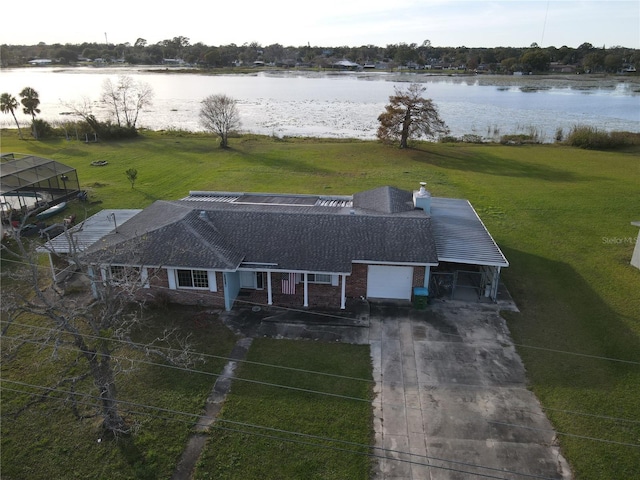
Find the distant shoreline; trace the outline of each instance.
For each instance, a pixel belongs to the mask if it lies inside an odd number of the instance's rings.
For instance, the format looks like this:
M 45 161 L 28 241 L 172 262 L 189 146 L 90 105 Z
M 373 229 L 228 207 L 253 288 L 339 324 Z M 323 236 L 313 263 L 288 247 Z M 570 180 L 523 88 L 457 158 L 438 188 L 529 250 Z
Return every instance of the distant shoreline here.
M 113 71 L 114 74 L 120 74 L 123 70 L 153 74 L 185 74 L 219 76 L 255 76 L 259 75 L 274 76 L 286 76 L 290 75 L 314 77 L 337 76 L 353 76 L 360 77 L 385 76 L 390 81 L 415 81 L 422 83 L 445 81 L 473 82 L 482 85 L 532 87 L 532 91 L 549 88 L 575 88 L 588 90 L 592 88 L 608 89 L 615 88 L 617 84 L 626 83 L 638 86 L 631 91 L 640 94 L 640 74 L 571 74 L 553 73 L 529 75 L 481 74 L 470 72 L 411 70 L 366 70 L 350 71 L 330 69 L 297 68 L 291 69 L 267 67 L 257 68 L 230 67 L 207 69 L 188 67 L 172 67 L 148 65 L 111 65 L 99 67 L 91 65 L 77 65 L 75 66 L 52 66 L 40 67 L 26 66 L 5 68 L 9 70 L 48 69 L 55 73 L 75 70 L 92 71 L 103 74 Z

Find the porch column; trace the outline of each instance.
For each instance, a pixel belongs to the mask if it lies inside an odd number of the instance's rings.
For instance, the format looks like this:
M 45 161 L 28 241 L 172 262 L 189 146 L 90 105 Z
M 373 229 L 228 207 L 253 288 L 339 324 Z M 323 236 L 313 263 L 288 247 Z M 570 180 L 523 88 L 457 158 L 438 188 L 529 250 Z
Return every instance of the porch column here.
M 342 275 L 341 288 L 341 309 L 345 309 L 346 307 L 346 275 Z
M 268 305 L 272 305 L 273 304 L 272 299 L 272 282 L 271 271 L 267 271 L 267 281 L 268 301 Z
M 304 273 L 304 302 L 303 306 L 306 307 L 308 307 L 308 273 Z
M 430 274 L 430 266 L 426 264 L 425 269 L 424 288 L 428 289 L 427 290 L 427 295 L 429 295 Z

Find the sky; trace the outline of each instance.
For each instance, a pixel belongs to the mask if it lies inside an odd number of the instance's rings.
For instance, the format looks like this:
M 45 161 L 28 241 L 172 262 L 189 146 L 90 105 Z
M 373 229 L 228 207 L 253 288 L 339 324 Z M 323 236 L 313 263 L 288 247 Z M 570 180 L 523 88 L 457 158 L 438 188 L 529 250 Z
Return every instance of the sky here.
M 111 0 L 106 4 L 93 5 L 85 1 L 71 0 L 62 3 L 49 0 L 29 0 L 27 11 L 23 2 L 5 2 L 2 8 L 3 27 L 0 31 L 0 43 L 19 45 L 90 42 L 120 44 L 143 38 L 149 45 L 179 36 L 187 37 L 191 44 L 199 42 L 213 46 L 256 42 L 263 46 L 277 43 L 287 46 L 309 45 L 330 47 L 371 45 L 384 46 L 403 42 L 421 44 L 427 39 L 434 46 L 496 47 L 500 46 L 525 47 L 535 42 L 541 47 L 565 45 L 574 48 L 586 42 L 598 47 L 622 46 L 640 49 L 640 0 L 610 1 L 516 0 L 486 1 L 388 0 L 324 0 L 318 3 L 295 0 L 245 0 L 238 2 L 204 2 L 200 0 L 183 0 L 177 4 L 121 0 Z

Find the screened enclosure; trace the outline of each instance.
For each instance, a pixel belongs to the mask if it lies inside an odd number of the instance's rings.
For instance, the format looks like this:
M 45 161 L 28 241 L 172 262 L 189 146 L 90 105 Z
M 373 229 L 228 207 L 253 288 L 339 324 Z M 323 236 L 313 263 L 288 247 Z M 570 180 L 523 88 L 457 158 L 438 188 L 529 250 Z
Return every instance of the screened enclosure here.
M 78 195 L 79 191 L 78 175 L 75 169 L 53 160 L 30 155 L 12 154 L 1 155 L 0 170 L 1 174 L 0 199 L 3 218 L 25 214 L 36 209 L 53 206 Z

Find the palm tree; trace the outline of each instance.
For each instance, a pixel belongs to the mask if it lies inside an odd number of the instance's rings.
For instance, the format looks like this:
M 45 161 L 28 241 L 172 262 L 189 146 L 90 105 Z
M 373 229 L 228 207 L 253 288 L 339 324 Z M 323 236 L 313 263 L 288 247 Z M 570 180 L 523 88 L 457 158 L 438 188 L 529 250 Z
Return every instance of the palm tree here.
M 11 113 L 13 117 L 19 132 L 20 138 L 23 139 L 22 133 L 19 124 L 15 115 L 15 111 L 18 107 L 18 103 L 15 97 L 8 93 L 3 93 L 0 97 L 0 111 L 3 113 Z
M 30 87 L 25 87 L 20 93 L 22 106 L 24 106 L 23 111 L 26 114 L 31 115 L 33 120 L 35 120 L 35 115 L 41 111 L 37 108 L 40 102 L 38 93 L 34 89 Z
M 23 106 L 23 112 L 28 115 L 32 115 L 32 125 L 33 135 L 37 140 L 38 136 L 37 131 L 35 123 L 35 115 L 41 111 L 38 107 L 40 102 L 38 94 L 33 88 L 29 87 L 25 87 L 20 93 L 21 98 L 21 102 Z

